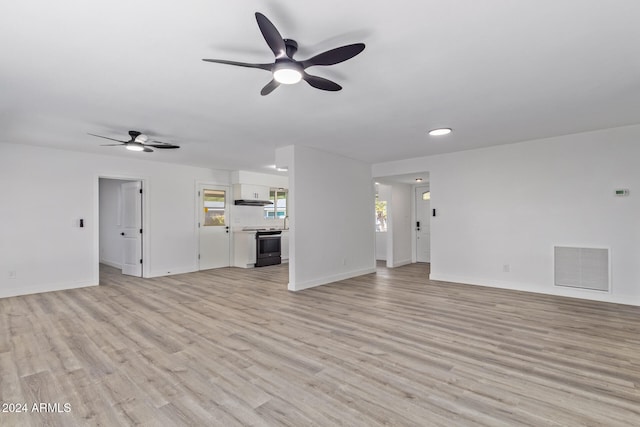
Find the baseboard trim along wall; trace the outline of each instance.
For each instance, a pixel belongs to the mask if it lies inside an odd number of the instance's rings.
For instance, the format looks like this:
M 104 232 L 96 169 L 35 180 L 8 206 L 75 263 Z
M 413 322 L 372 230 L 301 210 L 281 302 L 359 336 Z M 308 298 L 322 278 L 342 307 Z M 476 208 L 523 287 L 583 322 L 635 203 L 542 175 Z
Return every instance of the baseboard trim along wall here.
M 0 289 L 0 298 L 4 298 L 41 293 L 58 291 L 74 289 L 87 287 L 98 286 L 98 283 L 86 282 L 68 283 L 45 284 L 23 287 L 16 287 L 4 289 Z
M 293 283 L 295 284 L 289 283 L 288 286 L 288 290 L 293 291 L 299 291 L 323 285 L 340 281 L 359 276 L 376 272 L 376 267 L 348 272 L 335 275 L 327 276 L 309 281 L 303 282 Z
M 147 276 L 143 276 L 146 278 L 151 278 L 168 276 L 180 274 L 193 273 L 199 271 L 197 267 L 191 267 L 189 268 L 180 268 L 172 269 L 170 268 L 165 271 L 153 271 Z
M 114 261 L 102 260 L 99 261 L 100 264 L 104 264 L 111 267 L 121 270 L 122 268 L 122 264 Z
M 547 287 L 543 287 L 539 285 L 521 284 L 509 282 L 488 281 L 484 282 L 480 280 L 446 275 L 435 275 L 432 273 L 429 278 L 430 281 L 437 281 L 495 288 L 518 291 L 549 295 L 581 299 L 620 304 L 629 305 L 640 306 L 640 298 L 637 296 L 626 296 L 614 295 L 609 292 L 598 291 L 585 289 L 556 287 L 552 283 Z
M 393 268 L 399 267 L 413 263 L 411 259 L 406 259 L 408 260 L 403 260 L 395 262 L 391 265 L 388 267 Z

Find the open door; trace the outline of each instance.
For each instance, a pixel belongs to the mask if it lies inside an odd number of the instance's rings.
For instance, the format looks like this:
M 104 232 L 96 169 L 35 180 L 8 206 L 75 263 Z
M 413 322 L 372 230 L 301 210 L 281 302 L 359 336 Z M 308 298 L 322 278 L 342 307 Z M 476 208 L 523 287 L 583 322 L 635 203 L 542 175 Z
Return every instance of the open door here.
M 200 185 L 198 189 L 198 203 L 200 212 L 198 225 L 199 235 L 199 270 L 226 267 L 230 267 L 230 250 L 229 203 L 229 194 L 228 187 L 220 186 Z
M 123 250 L 122 273 L 128 275 L 142 277 L 142 185 L 141 181 L 121 183 L 122 211 L 122 219 L 121 234 L 123 242 Z

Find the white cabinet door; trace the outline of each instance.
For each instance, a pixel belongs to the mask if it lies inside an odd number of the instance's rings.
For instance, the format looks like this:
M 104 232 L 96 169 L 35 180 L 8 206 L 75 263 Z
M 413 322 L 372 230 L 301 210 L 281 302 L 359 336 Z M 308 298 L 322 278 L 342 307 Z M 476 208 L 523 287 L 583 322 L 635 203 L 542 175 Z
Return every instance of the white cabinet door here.
M 265 186 L 255 186 L 255 191 L 258 195 L 257 199 L 260 200 L 269 200 L 270 192 L 270 188 Z
M 281 235 L 281 256 L 282 260 L 288 260 L 289 258 L 289 239 L 288 232 L 283 232 Z
M 234 187 L 234 199 L 253 200 L 269 200 L 269 196 L 270 188 L 266 186 L 255 185 L 247 184 L 235 184 Z
M 234 235 L 234 266 L 242 268 L 248 268 L 253 267 L 256 261 L 256 246 L 255 233 L 237 232 Z

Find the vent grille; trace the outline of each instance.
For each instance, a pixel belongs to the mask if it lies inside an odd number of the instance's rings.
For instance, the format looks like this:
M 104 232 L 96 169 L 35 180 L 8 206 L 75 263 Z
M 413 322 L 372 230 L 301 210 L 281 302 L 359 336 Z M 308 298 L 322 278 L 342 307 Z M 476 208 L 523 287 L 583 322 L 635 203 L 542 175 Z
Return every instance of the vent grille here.
M 555 277 L 555 286 L 561 286 L 603 291 L 609 291 L 609 249 L 591 248 L 561 247 L 555 246 L 554 251 Z

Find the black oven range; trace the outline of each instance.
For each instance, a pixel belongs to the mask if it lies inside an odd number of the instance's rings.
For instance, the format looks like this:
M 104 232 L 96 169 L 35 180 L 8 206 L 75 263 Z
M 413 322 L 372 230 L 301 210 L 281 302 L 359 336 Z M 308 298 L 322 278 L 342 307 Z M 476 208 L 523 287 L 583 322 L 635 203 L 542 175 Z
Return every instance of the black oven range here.
M 281 230 L 258 230 L 256 233 L 256 260 L 255 267 L 260 267 L 281 264 Z

